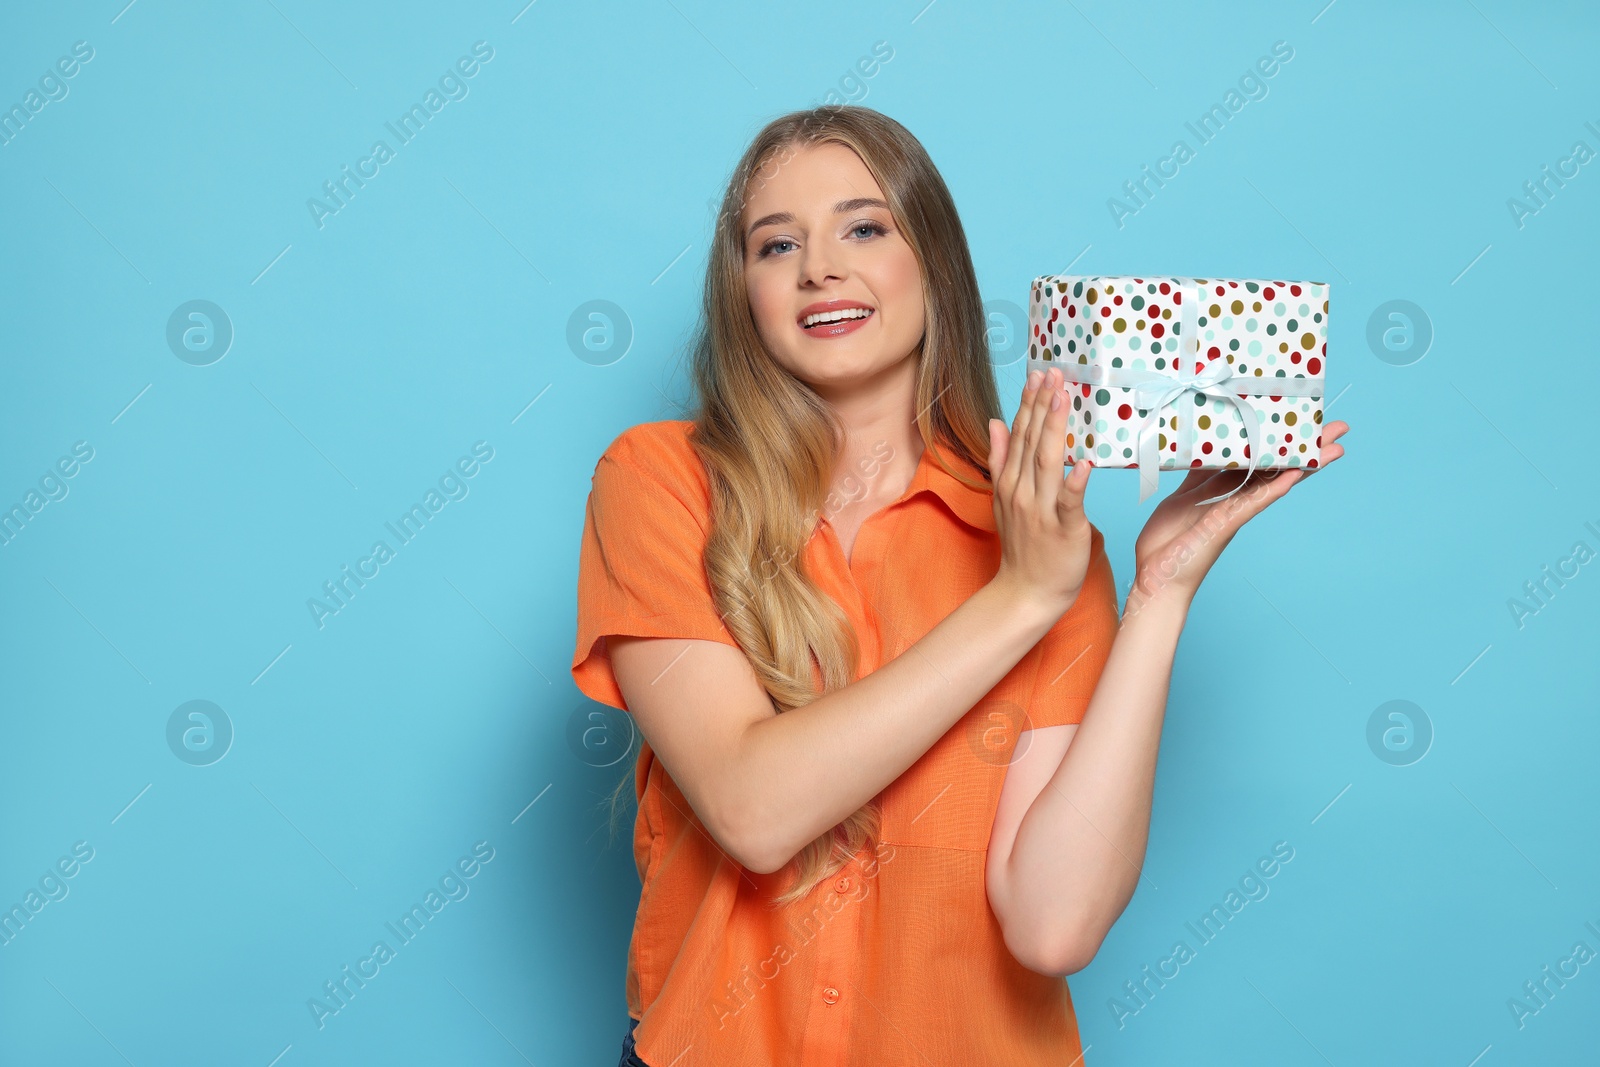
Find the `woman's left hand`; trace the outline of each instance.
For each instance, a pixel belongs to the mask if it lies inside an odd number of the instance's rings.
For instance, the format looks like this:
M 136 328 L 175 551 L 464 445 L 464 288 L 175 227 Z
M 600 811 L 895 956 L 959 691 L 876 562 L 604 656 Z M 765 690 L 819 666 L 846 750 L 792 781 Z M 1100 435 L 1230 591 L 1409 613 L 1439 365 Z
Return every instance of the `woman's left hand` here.
M 1192 470 L 1177 490 L 1158 505 L 1136 540 L 1135 551 L 1138 576 L 1131 596 L 1147 599 L 1165 588 L 1166 594 L 1192 597 L 1226 545 L 1244 524 L 1296 485 L 1341 457 L 1345 449 L 1335 442 L 1350 428 L 1342 420 L 1323 425 L 1318 467 L 1257 470 L 1250 475 L 1248 486 L 1224 500 L 1204 505 L 1195 502 L 1226 492 L 1245 481 L 1242 469 Z

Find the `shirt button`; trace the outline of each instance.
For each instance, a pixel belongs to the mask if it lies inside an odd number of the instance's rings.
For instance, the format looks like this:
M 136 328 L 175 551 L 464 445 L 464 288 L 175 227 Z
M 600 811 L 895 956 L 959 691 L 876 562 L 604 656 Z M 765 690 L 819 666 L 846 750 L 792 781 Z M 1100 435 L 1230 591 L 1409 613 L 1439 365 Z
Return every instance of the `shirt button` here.
M 826 987 L 822 993 L 822 997 L 826 1004 L 832 1005 L 837 1002 L 840 997 L 839 991 L 832 987 Z
M 841 894 L 849 891 L 851 885 L 851 881 L 849 877 L 841 877 L 836 880 L 835 886 L 836 890 Z

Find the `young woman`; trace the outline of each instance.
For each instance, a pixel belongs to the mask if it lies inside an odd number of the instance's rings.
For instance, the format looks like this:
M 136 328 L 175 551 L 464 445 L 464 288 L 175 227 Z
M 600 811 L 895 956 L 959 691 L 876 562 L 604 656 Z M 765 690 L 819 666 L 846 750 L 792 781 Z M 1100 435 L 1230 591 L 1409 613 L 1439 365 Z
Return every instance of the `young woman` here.
M 613 441 L 596 465 L 581 547 L 575 681 L 589 697 L 630 712 L 644 739 L 633 774 L 639 805 L 633 845 L 643 887 L 625 975 L 629 1022 L 621 1063 L 654 1067 L 897 1064 L 1071 1065 L 1082 1053 L 1065 977 L 1087 965 L 1134 892 L 1145 852 L 1157 753 L 1175 647 L 1199 583 L 1238 529 L 1307 474 L 1262 472 L 1226 502 L 1195 504 L 1241 483 L 1239 471 L 1195 471 L 1154 512 L 1135 544 L 1138 575 L 1122 617 L 1101 532 L 1085 518 L 1086 461 L 1064 476 L 1066 392 L 1057 372 L 1029 379 L 1010 430 L 1001 419 L 978 286 L 953 199 L 920 143 L 897 122 L 863 107 L 792 112 L 761 129 L 731 177 L 713 236 L 694 369 L 699 405 L 694 419 L 635 425 Z M 1323 427 L 1321 467 L 1341 455 L 1339 422 Z

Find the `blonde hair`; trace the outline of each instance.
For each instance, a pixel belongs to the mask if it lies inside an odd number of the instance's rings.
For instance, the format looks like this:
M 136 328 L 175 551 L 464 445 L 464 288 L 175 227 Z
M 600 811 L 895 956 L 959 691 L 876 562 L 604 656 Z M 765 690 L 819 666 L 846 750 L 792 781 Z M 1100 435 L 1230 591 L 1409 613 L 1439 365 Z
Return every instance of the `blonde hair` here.
M 926 317 L 915 386 L 918 431 L 925 445 L 933 441 L 987 473 L 988 419 L 1002 416 L 985 338 L 985 315 L 965 235 L 948 189 L 920 142 L 898 122 L 872 109 L 846 104 L 791 112 L 768 122 L 752 140 L 729 180 L 715 225 L 692 356 L 698 404 L 689 439 L 707 470 L 711 491 L 711 530 L 703 558 L 717 608 L 781 714 L 816 699 L 814 668 L 828 692 L 853 682 L 859 665 L 858 640 L 842 607 L 820 590 L 801 565 L 804 545 L 816 531 L 845 431 L 831 405 L 773 360 L 761 341 L 750 308 L 744 275 L 743 207 L 752 183 L 769 178 L 801 147 L 833 142 L 852 149 L 878 182 L 901 234 L 919 260 Z M 792 887 L 772 901 L 774 908 L 798 901 L 879 835 L 881 814 L 875 798 L 803 848 L 789 863 L 796 875 Z M 936 450 L 931 457 L 958 480 L 984 490 L 947 466 Z

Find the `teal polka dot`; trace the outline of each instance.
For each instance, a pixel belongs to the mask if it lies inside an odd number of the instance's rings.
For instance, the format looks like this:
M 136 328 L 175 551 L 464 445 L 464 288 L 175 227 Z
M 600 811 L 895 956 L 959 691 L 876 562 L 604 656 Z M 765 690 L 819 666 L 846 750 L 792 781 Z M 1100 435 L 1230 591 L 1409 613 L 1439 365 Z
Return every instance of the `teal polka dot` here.
M 1257 340 L 1251 340 L 1248 344 L 1246 350 L 1248 354 L 1253 357 L 1260 355 L 1262 348 L 1261 342 Z

